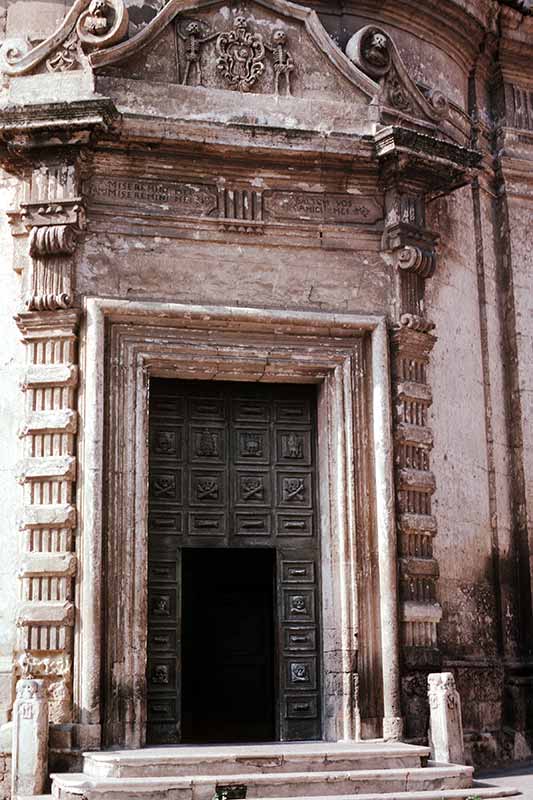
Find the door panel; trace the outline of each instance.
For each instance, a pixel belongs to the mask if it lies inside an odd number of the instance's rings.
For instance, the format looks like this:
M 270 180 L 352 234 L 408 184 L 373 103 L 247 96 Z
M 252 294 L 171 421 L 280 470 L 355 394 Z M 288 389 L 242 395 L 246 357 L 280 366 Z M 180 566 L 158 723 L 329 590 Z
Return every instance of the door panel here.
M 179 697 L 182 599 L 180 553 L 190 548 L 269 548 L 276 553 L 276 587 L 274 604 L 276 695 L 274 700 L 276 727 L 273 737 L 281 740 L 320 739 L 319 537 L 317 528 L 315 444 L 316 393 L 314 387 L 262 385 L 163 380 L 151 381 L 150 424 L 149 593 L 148 740 L 155 743 L 181 742 L 181 710 L 190 700 Z M 231 586 L 218 590 L 227 605 L 233 603 Z M 243 641 L 249 625 L 244 615 L 239 623 Z M 231 645 L 237 660 L 238 625 Z M 205 625 L 214 634 L 215 620 L 206 618 Z M 242 573 L 238 583 L 244 588 L 247 579 Z M 234 611 L 242 614 L 242 602 Z

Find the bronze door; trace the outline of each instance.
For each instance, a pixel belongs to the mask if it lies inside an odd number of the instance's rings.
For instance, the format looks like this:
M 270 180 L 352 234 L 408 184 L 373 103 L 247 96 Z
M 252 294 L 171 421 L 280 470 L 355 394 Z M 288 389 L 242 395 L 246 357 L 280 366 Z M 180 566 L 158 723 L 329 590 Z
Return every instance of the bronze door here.
M 148 741 L 152 743 L 177 743 L 183 741 L 220 741 L 212 733 L 214 716 L 208 719 L 207 704 L 197 699 L 203 686 L 214 700 L 220 696 L 219 717 L 236 706 L 227 697 L 257 696 L 256 717 L 228 719 L 227 740 L 312 740 L 321 738 L 319 596 L 319 538 L 317 529 L 315 444 L 316 391 L 314 387 L 217 383 L 155 379 L 151 381 L 150 414 L 149 600 L 148 617 Z M 214 674 L 226 676 L 223 690 L 213 691 Z M 249 548 L 257 550 L 255 561 L 242 552 Z M 203 628 L 192 648 L 191 632 Z M 205 655 L 195 663 L 191 661 L 199 649 Z

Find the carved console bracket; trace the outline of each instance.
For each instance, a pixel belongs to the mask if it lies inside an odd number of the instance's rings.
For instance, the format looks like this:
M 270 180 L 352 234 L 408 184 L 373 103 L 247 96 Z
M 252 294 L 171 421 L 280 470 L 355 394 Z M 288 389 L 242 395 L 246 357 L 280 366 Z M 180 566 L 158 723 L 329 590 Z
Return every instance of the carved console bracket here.
M 410 223 L 393 221 L 386 229 L 383 240 L 383 250 L 391 252 L 393 257 L 394 266 L 404 274 L 411 273 L 423 279 L 431 278 L 436 270 L 437 262 L 437 246 L 439 237 L 421 226 L 419 227 Z M 415 195 L 413 203 L 417 204 L 417 199 Z M 392 216 L 389 209 L 389 221 Z
M 7 39 L 0 49 L 0 71 L 9 76 L 25 75 L 33 71 L 45 61 L 48 72 L 62 72 L 81 68 L 86 60 L 85 52 L 92 52 L 112 46 L 123 39 L 128 30 L 128 12 L 122 0 L 76 0 L 60 26 L 51 36 L 33 49 L 25 39 Z
M 32 261 L 31 285 L 25 303 L 28 310 L 41 311 L 52 311 L 72 306 L 74 296 L 73 283 L 73 266 L 72 259 L 77 247 L 79 236 L 85 227 L 85 214 L 80 197 L 76 199 L 44 206 L 37 203 L 21 204 L 22 220 L 30 230 L 29 250 Z

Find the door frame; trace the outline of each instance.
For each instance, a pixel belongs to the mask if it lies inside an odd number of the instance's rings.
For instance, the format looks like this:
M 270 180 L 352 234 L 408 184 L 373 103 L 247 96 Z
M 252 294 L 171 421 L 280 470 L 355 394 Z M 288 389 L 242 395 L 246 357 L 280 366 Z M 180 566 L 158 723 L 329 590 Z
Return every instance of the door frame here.
M 79 710 L 80 739 L 94 741 L 101 725 L 103 745 L 139 748 L 145 744 L 146 696 L 148 449 L 148 388 L 150 376 L 210 380 L 231 380 L 255 382 L 313 383 L 319 385 L 317 414 L 322 566 L 323 674 L 322 687 L 323 738 L 332 742 L 382 734 L 387 738 L 400 738 L 398 607 L 391 394 L 388 333 L 385 317 L 200 306 L 87 298 L 81 338 L 80 365 L 84 375 L 79 403 L 82 422 L 79 491 L 80 524 L 75 665 L 75 703 Z

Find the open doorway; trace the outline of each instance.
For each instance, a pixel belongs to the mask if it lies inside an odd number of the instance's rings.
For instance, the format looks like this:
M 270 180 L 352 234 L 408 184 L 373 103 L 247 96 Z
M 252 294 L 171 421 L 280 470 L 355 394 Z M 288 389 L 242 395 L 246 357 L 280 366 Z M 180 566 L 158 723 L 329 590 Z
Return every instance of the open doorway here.
M 274 629 L 275 601 L 275 553 L 273 549 L 187 548 L 182 551 L 182 741 L 189 743 L 246 742 L 273 741 L 276 737 L 276 692 L 275 683 L 276 665 Z

